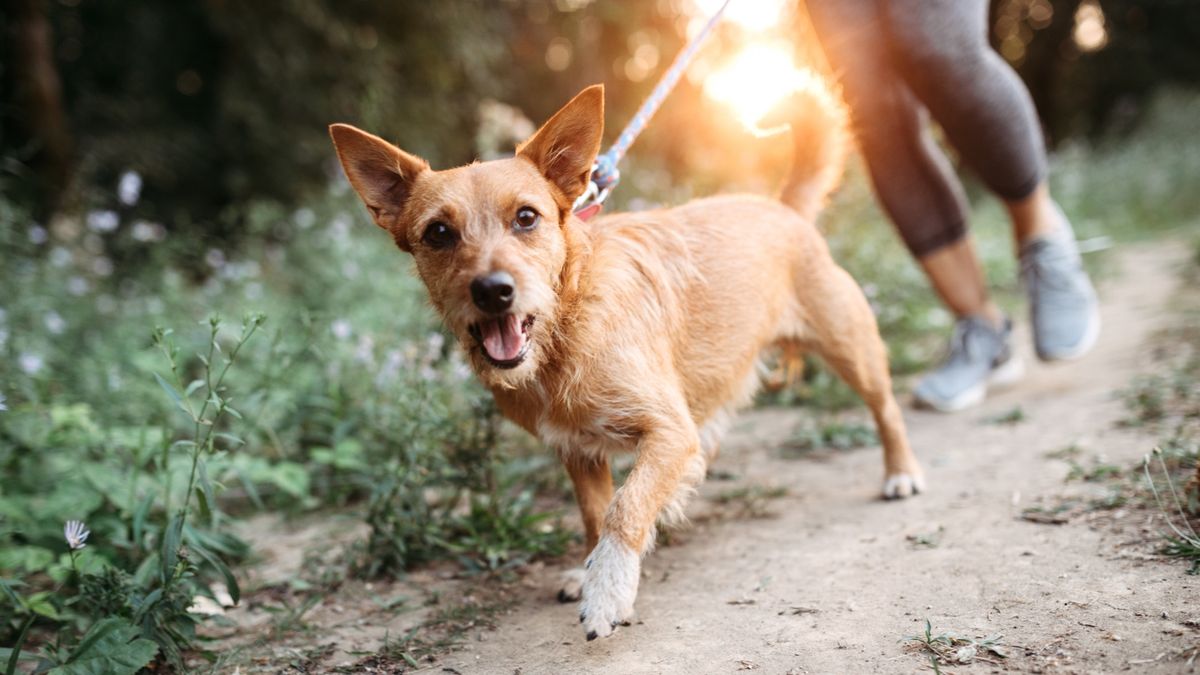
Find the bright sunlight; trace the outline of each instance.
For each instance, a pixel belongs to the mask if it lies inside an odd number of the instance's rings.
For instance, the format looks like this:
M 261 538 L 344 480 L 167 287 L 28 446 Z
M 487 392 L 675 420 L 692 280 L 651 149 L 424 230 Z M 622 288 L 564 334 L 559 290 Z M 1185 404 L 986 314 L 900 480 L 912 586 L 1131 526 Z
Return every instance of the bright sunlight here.
M 784 42 L 750 44 L 710 75 L 704 83 L 704 91 L 707 96 L 732 108 L 740 121 L 752 130 L 757 130 L 762 118 L 787 96 L 809 86 L 817 76 L 810 70 L 797 68 L 790 45 Z
M 779 21 L 783 13 L 784 8 L 789 4 L 789 0 L 742 0 L 731 3 L 727 9 L 724 18 L 750 31 L 762 31 L 775 26 Z M 704 20 L 713 15 L 723 4 L 725 0 L 692 0 L 695 7 L 697 18 Z

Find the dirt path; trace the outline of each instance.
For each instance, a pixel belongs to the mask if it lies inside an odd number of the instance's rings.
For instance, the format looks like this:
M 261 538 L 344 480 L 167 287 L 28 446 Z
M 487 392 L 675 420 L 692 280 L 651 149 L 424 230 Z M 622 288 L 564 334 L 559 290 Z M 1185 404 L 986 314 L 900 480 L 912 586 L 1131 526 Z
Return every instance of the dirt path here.
M 1200 640 L 1191 621 L 1200 619 L 1200 578 L 1183 576 L 1184 566 L 1146 559 L 1144 542 L 1130 546 L 1119 529 L 1077 522 L 1062 526 L 1036 524 L 1018 518 L 1024 508 L 1082 488 L 1063 484 L 1069 465 L 1045 455 L 1073 443 L 1117 465 L 1131 465 L 1154 445 L 1152 433 L 1115 427 L 1124 410 L 1115 396 L 1149 360 L 1142 347 L 1169 316 L 1164 303 L 1178 283 L 1174 264 L 1186 254 L 1182 246 L 1161 243 L 1122 250 L 1116 259 L 1121 270 L 1103 290 L 1105 331 L 1095 352 L 1081 363 L 1037 366 L 1026 348 L 1029 374 L 1016 388 L 993 396 L 982 408 L 954 416 L 907 412 L 912 441 L 926 468 L 931 490 L 918 498 L 892 504 L 877 501 L 880 463 L 875 449 L 784 460 L 776 449 L 801 420 L 795 411 L 769 410 L 744 413 L 713 469 L 739 475 L 739 484 L 787 487 L 788 496 L 769 502 L 770 518 L 704 520 L 647 558 L 637 607 L 641 621 L 604 640 L 585 642 L 572 608 L 554 602 L 558 569 L 549 569 L 525 590 L 494 632 L 482 632 L 431 669 L 464 673 L 721 673 L 757 669 L 767 673 L 922 672 L 929 660 L 900 641 L 921 632 L 928 617 L 936 633 L 950 631 L 975 637 L 1002 633 L 1011 657 L 1000 666 L 979 663 L 955 669 L 982 672 L 997 668 L 1026 672 L 1183 672 L 1184 664 L 1160 656 Z M 1019 405 L 1026 419 L 1011 426 L 984 422 Z M 701 495 L 712 496 L 732 483 L 707 484 Z M 712 499 L 700 498 L 695 511 L 703 512 Z

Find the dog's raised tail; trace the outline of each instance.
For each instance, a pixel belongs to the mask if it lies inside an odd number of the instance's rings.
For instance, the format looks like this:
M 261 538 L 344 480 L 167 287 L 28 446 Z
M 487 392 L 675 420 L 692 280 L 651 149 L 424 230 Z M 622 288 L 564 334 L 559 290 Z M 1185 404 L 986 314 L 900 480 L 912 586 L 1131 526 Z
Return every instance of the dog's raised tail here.
M 843 173 L 850 140 L 846 110 L 839 97 L 817 74 L 809 72 L 798 92 L 789 103 L 791 132 L 794 145 L 793 168 L 781 193 L 781 200 L 811 222 L 840 182 Z

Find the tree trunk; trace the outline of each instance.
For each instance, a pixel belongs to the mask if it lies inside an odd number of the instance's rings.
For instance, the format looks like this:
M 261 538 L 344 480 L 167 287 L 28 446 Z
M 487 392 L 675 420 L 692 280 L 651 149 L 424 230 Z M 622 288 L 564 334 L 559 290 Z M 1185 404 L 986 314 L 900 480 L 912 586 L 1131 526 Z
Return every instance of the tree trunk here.
M 10 0 L 9 23 L 6 29 L 9 34 L 10 61 L 13 65 L 14 98 L 17 103 L 18 122 L 37 147 L 30 163 L 39 177 L 37 218 L 47 220 L 59 207 L 71 177 L 73 145 L 63 104 L 61 83 L 55 60 L 52 27 L 46 16 L 46 2 L 42 0 Z

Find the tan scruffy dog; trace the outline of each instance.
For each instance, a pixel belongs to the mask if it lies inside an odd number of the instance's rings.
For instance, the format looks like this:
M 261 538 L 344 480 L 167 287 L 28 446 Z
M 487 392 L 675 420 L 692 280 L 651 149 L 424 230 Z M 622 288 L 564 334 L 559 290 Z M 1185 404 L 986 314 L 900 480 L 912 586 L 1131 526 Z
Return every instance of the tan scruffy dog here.
M 595 85 L 582 91 L 518 149 L 515 157 L 441 171 L 377 137 L 345 124 L 329 128 L 345 173 L 374 218 L 414 260 L 434 304 L 506 416 L 556 450 L 572 479 L 586 532 L 588 555 L 585 566 L 569 575 L 560 599 L 581 599 L 580 618 L 588 639 L 607 635 L 632 619 L 642 557 L 653 544 L 656 519 L 680 514 L 684 500 L 700 480 L 735 407 L 749 402 L 758 384 L 759 352 L 773 346 L 817 353 L 860 394 L 872 410 L 884 446 L 885 497 L 905 497 L 922 489 L 922 473 L 908 445 L 903 419 L 893 395 L 885 351 L 870 307 L 853 279 L 835 263 L 812 220 L 841 176 L 846 143 L 842 110 L 824 90 L 811 92 L 798 105 L 795 167 L 781 202 L 747 195 L 704 198 L 675 208 L 607 216 L 584 222 L 572 213 L 572 203 L 585 189 L 603 130 L 603 88 Z M 615 452 L 636 452 L 635 465 L 615 494 L 608 459 Z

